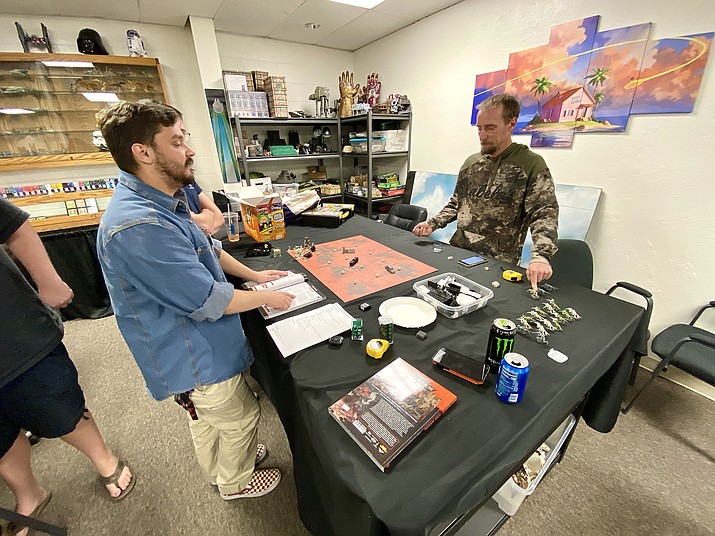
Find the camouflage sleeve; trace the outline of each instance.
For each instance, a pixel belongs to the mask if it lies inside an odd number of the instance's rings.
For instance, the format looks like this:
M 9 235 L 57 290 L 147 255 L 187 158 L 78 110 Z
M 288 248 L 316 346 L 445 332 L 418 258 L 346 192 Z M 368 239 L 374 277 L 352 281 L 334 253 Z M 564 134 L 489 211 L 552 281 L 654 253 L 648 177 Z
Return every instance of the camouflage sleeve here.
M 433 230 L 440 229 L 446 226 L 450 223 L 456 220 L 457 216 L 458 202 L 457 186 L 455 186 L 454 192 L 446 206 L 436 215 L 429 219 L 427 223 L 431 226 Z
M 533 241 L 532 260 L 542 256 L 550 260 L 557 251 L 558 225 L 559 208 L 555 193 L 555 186 L 550 171 L 546 168 L 529 181 L 525 201 L 525 206 Z

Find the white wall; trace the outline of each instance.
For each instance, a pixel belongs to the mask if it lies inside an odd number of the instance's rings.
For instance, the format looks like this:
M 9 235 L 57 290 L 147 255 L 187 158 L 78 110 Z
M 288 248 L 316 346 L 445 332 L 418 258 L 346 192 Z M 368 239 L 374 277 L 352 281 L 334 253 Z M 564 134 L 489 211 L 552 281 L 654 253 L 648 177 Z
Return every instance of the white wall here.
M 311 114 L 315 114 L 315 102 L 308 99 L 318 85 L 329 87 L 331 106 L 332 101 L 339 98 L 338 80 L 340 72 L 353 69 L 353 53 L 322 47 L 277 41 L 277 40 L 234 35 L 223 32 L 216 33 L 222 69 L 227 70 L 249 71 L 256 70 L 268 71 L 271 75 L 286 77 L 289 111 L 302 110 Z
M 330 91 L 330 103 L 339 98 L 338 78 L 342 71 L 353 71 L 353 53 L 316 46 L 285 42 L 269 39 L 234 35 L 223 32 L 216 32 L 222 70 L 248 71 L 257 70 L 265 71 L 274 76 L 284 76 L 286 80 L 288 107 L 291 111 L 301 110 L 310 114 L 315 114 L 315 101 L 309 100 L 309 95 L 314 93 L 316 86 L 327 86 Z M 307 166 L 317 165 L 317 161 L 304 161 L 297 165 L 288 166 L 285 162 L 265 162 L 258 164 L 253 162 L 250 167 L 250 171 L 258 171 L 275 180 L 283 169 L 294 172 L 299 181 L 307 170 Z M 334 159 L 325 162 L 329 179 L 339 177 L 339 163 Z M 265 129 L 250 128 L 246 130 L 250 140 L 254 133 L 258 133 L 261 140 L 265 139 Z M 304 143 L 309 140 L 308 129 L 302 129 L 300 141 Z M 281 134 L 286 140 L 289 127 L 281 128 Z
M 670 323 L 689 320 L 696 308 L 715 297 L 715 134 L 711 123 L 715 113 L 715 54 L 711 52 L 693 114 L 636 116 L 630 119 L 626 133 L 577 135 L 572 149 L 540 149 L 558 182 L 603 188 L 603 195 L 587 240 L 595 255 L 595 289 L 603 291 L 620 279 L 645 287 L 654 293 L 655 309 L 650 331 L 657 332 Z M 408 93 L 414 110 L 412 169 L 456 174 L 465 157 L 479 149 L 476 129 L 469 124 L 475 74 L 506 68 L 510 53 L 546 43 L 552 25 L 600 14 L 600 31 L 647 22 L 654 22 L 651 38 L 671 37 L 715 30 L 715 11 L 710 0 L 689 0 L 680 10 L 666 0 L 605 1 L 596 4 L 582 0 L 467 0 L 355 52 L 356 77 L 361 82 L 373 71 L 380 74 L 383 95 L 391 92 Z M 529 137 L 517 136 L 514 140 L 528 145 Z M 715 315 L 710 314 L 707 325 L 715 328 Z

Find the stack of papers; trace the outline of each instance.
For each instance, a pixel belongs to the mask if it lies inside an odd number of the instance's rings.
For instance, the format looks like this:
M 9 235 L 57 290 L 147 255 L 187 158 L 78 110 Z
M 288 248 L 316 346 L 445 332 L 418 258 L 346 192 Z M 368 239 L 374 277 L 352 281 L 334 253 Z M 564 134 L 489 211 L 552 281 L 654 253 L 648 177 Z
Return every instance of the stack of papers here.
M 266 327 L 284 358 L 304 349 L 319 343 L 352 328 L 353 317 L 338 304 L 329 304 L 313 310 L 279 321 Z

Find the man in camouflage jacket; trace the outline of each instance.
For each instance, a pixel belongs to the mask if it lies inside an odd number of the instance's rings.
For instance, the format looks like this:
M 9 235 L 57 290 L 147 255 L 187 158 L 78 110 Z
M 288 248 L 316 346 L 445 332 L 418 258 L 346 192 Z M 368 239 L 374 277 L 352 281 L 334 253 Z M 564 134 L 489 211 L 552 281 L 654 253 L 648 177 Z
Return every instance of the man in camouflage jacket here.
M 511 142 L 511 138 L 520 110 L 519 102 L 511 95 L 502 94 L 491 97 L 480 104 L 477 122 L 482 152 L 471 156 L 461 166 L 454 193 L 446 206 L 428 221 L 418 224 L 413 231 L 416 236 L 426 236 L 456 220 L 457 230 L 450 240 L 450 244 L 484 254 L 512 264 L 518 264 L 527 231 L 530 226 L 534 245 L 530 262 L 527 271 L 527 276 L 534 286 L 552 275 L 550 260 L 557 249 L 556 245 L 559 209 L 552 177 L 542 157 L 523 145 Z

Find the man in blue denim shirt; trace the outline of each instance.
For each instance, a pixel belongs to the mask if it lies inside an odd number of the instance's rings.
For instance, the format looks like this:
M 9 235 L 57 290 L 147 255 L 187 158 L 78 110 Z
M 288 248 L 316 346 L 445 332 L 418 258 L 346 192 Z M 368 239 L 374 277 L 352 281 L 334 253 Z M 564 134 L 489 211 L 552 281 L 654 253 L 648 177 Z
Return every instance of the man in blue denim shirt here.
M 182 187 L 194 181 L 192 152 L 180 112 L 169 105 L 146 101 L 138 103 L 123 102 L 102 111 L 98 121 L 109 149 L 120 170 L 120 180 L 100 224 L 97 241 L 99 259 L 119 327 L 143 375 L 151 395 L 159 401 L 175 394 L 190 414 L 190 428 L 199 463 L 226 500 L 265 495 L 277 486 L 281 476 L 278 469 L 253 470 L 266 456 L 267 450 L 256 441 L 260 407 L 244 379 L 253 360 L 238 313 L 264 305 L 282 309 L 288 308 L 293 296 L 285 292 L 239 291 L 226 281 L 226 274 L 264 283 L 286 274 L 275 270 L 255 272 L 221 250 L 221 243 L 206 235 L 190 217 Z

